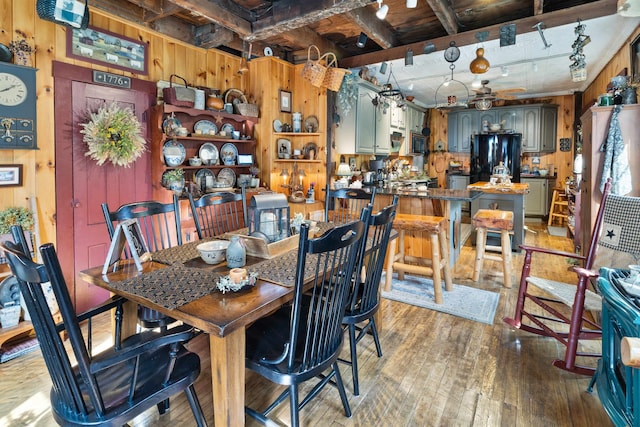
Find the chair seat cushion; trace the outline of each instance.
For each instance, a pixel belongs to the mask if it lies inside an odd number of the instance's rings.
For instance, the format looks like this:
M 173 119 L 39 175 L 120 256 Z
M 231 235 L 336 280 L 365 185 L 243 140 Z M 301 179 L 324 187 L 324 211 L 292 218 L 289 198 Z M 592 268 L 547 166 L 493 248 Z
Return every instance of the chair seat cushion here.
M 530 284 L 535 286 L 543 290 L 552 295 L 566 305 L 570 307 L 573 307 L 576 290 L 576 285 L 573 285 L 534 276 L 530 276 L 525 280 Z M 594 292 L 586 289 L 584 309 L 592 311 L 602 311 L 602 300 L 600 296 Z

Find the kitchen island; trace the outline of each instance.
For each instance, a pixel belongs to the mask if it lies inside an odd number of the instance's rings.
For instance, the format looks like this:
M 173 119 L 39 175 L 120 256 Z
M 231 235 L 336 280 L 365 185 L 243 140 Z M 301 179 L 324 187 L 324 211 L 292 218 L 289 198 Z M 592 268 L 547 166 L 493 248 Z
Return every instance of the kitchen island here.
M 394 195 L 399 195 L 398 212 L 408 214 L 445 216 L 448 220 L 447 237 L 449 241 L 449 257 L 451 269 L 453 268 L 460 254 L 460 250 L 463 243 L 462 238 L 462 218 L 461 207 L 463 202 L 472 202 L 482 196 L 482 192 L 474 190 L 458 190 L 435 188 L 429 188 L 425 191 L 377 188 L 374 204 L 374 212 L 390 204 Z M 422 238 L 422 233 L 407 233 L 405 240 L 405 250 L 408 255 L 425 258 L 430 257 L 430 248 L 428 238 Z
M 471 202 L 471 216 L 475 215 L 478 209 L 495 209 L 508 211 L 512 211 L 514 215 L 514 225 L 512 247 L 514 251 L 519 251 L 519 245 L 524 244 L 524 197 L 529 192 L 529 188 L 528 184 L 518 183 L 506 184 L 492 184 L 488 182 L 477 182 L 467 186 L 468 190 L 480 191 L 482 195 Z M 472 241 L 475 242 L 475 235 L 472 235 Z

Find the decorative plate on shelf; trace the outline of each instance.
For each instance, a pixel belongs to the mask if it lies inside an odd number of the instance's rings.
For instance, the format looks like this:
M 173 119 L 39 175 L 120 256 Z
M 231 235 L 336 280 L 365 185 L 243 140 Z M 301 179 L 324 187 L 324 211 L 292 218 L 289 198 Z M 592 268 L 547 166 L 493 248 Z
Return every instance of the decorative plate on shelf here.
M 305 159 L 312 160 L 316 159 L 318 155 L 318 151 L 316 143 L 310 142 L 306 144 L 305 145 L 302 150 L 302 154 L 303 154 Z
M 234 165 L 237 163 L 238 153 L 237 147 L 231 143 L 227 143 L 222 146 L 220 153 L 220 157 L 222 160 L 224 165 Z
M 217 147 L 212 143 L 208 142 L 204 144 L 199 148 L 199 157 L 201 158 L 204 165 L 217 165 L 219 158 L 219 153 Z
M 171 116 L 167 117 L 163 122 L 162 127 L 164 133 L 168 136 L 172 137 L 176 135 L 176 132 L 177 128 L 181 127 L 181 123 L 175 116 L 172 112 Z
M 317 117 L 313 115 L 307 117 L 304 121 L 304 127 L 305 131 L 314 133 L 318 131 L 319 127 L 319 121 Z
M 282 132 L 282 122 L 279 120 L 277 119 L 273 121 L 273 127 L 275 132 Z
M 194 180 L 197 185 L 199 189 L 212 187 L 216 180 L 216 179 L 213 173 L 210 169 L 199 169 L 194 176 Z M 209 181 L 209 185 L 207 185 L 207 178 L 210 177 Z
M 223 181 L 227 182 L 230 187 L 235 187 L 236 181 L 236 175 L 234 171 L 232 169 L 228 168 L 222 168 L 218 174 L 217 178 L 218 182 L 223 182 Z
M 175 140 L 169 140 L 164 143 L 163 148 L 163 154 L 166 166 L 175 167 L 181 165 L 184 161 L 186 157 L 186 151 L 184 146 L 179 142 Z
M 194 125 L 194 132 L 199 131 L 204 135 L 211 135 L 211 131 L 213 131 L 213 135 L 214 134 L 218 133 L 218 129 L 216 125 L 212 122 L 208 120 L 199 120 L 201 121 L 197 121 Z
M 277 140 L 277 146 L 278 158 L 283 159 L 288 159 L 290 158 L 292 153 L 291 148 L 291 144 L 290 140 L 283 138 L 281 138 Z
M 227 136 L 232 136 L 232 134 L 235 130 L 234 126 L 228 123 L 227 123 L 222 126 L 221 131 L 225 132 Z

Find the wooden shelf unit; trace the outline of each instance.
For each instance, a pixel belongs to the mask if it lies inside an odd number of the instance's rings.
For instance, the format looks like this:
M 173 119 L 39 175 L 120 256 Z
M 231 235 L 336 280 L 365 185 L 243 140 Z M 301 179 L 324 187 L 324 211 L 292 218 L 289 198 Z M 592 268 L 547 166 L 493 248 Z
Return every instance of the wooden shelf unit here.
M 162 186 L 162 177 L 165 171 L 181 168 L 185 173 L 185 181 L 193 181 L 196 172 L 201 169 L 209 169 L 217 173 L 224 168 L 232 169 L 237 175 L 243 173 L 248 174 L 250 165 L 226 165 L 222 164 L 194 166 L 188 165 L 188 158 L 198 155 L 201 144 L 210 143 L 215 145 L 219 152 L 224 144 L 231 143 L 235 145 L 239 154 L 251 154 L 255 157 L 257 142 L 254 138 L 254 125 L 258 122 L 258 118 L 244 116 L 222 112 L 179 107 L 168 104 L 160 104 L 152 108 L 151 130 L 152 178 L 153 199 L 165 202 L 172 200 L 172 191 Z M 198 120 L 211 120 L 220 128 L 226 124 L 231 124 L 236 130 L 240 130 L 242 136 L 246 136 L 250 138 L 237 140 L 227 137 L 205 136 L 183 136 L 169 137 L 163 131 L 163 121 L 173 113 L 185 128 L 192 134 L 194 125 Z M 164 161 L 163 150 L 164 144 L 171 140 L 179 141 L 185 148 L 186 156 L 183 164 L 175 167 L 167 166 Z

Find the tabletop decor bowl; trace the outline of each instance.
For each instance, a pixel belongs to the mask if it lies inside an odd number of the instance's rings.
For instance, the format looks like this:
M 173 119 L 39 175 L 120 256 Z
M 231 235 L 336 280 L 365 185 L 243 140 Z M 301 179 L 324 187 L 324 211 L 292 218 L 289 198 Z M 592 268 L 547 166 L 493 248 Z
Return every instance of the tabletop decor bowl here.
M 548 175 L 548 170 L 546 169 L 539 169 L 539 171 L 538 171 L 540 176 L 544 177 Z
M 199 244 L 197 248 L 203 261 L 207 263 L 212 265 L 220 263 L 226 259 L 226 251 L 228 246 L 230 242 L 226 240 L 216 240 Z

